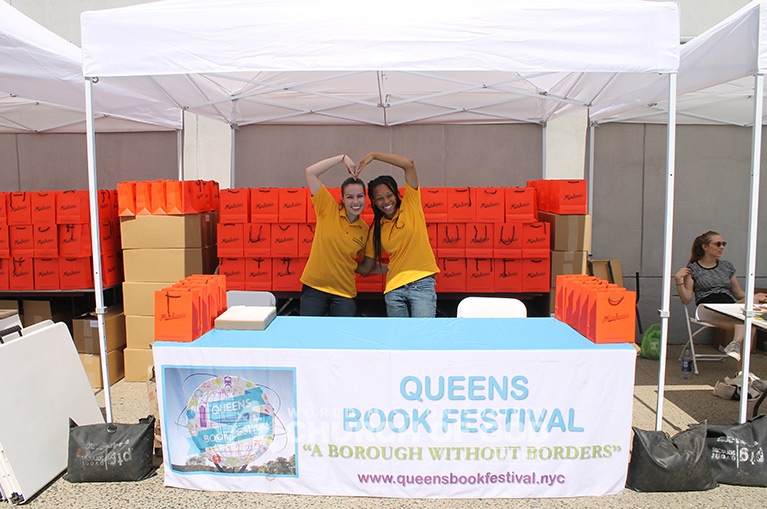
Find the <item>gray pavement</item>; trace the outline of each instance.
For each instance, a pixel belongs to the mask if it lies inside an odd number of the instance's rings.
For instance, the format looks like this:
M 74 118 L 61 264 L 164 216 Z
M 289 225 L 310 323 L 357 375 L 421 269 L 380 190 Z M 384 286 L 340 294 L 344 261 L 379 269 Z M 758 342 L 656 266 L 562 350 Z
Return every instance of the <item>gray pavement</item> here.
M 137 483 L 105 483 L 73 484 L 60 477 L 25 505 L 34 508 L 100 508 L 241 508 L 372 508 L 492 509 L 510 507 L 551 508 L 644 508 L 761 507 L 767 506 L 767 488 L 720 485 L 715 489 L 703 492 L 665 493 L 638 493 L 628 489 L 617 495 L 601 497 L 538 499 L 413 499 L 279 495 L 251 493 L 205 492 L 165 487 L 163 483 L 163 468 L 160 463 L 156 476 Z M 706 419 L 710 424 L 729 424 L 737 422 L 739 403 L 714 396 L 713 389 L 716 381 L 727 376 L 734 377 L 739 369 L 739 363 L 733 360 L 699 363 L 700 374 L 688 380 L 681 379 L 677 358 L 682 347 L 671 345 L 668 353 L 663 429 L 672 435 L 692 424 Z M 658 362 L 637 357 L 633 418 L 633 425 L 643 429 L 654 429 L 657 392 Z M 122 381 L 114 384 L 111 390 L 113 417 L 116 422 L 133 422 L 149 413 L 149 403 L 146 384 Z M 762 378 L 767 378 L 767 356 L 760 350 L 751 355 L 751 371 Z M 98 391 L 97 397 L 103 406 L 103 391 Z M 714 351 L 713 347 L 702 345 L 700 349 Z M 762 410 L 767 412 L 767 402 Z

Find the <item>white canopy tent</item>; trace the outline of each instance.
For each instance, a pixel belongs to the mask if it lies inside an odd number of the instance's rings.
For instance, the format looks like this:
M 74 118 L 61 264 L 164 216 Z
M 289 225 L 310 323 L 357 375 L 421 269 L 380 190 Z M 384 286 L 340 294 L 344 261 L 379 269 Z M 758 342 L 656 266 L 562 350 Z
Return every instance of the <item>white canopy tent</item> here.
M 410 123 L 545 123 L 554 118 L 588 107 L 619 74 L 669 74 L 669 97 L 674 97 L 679 47 L 679 10 L 677 3 L 630 0 L 594 0 L 583 2 L 489 0 L 477 3 L 393 0 L 383 4 L 368 0 L 296 1 L 289 4 L 275 0 L 167 0 L 122 8 L 82 13 L 83 75 L 107 83 L 130 82 L 151 98 L 236 126 L 251 124 L 362 125 L 392 126 Z
M 85 132 L 85 106 L 81 54 L 79 48 L 41 26 L 4 2 L 0 2 L 0 60 L 4 64 L 0 68 L 0 132 Z M 116 131 L 180 130 L 181 116 L 178 109 L 139 97 L 130 91 L 108 85 L 95 98 L 94 105 L 96 128 L 99 132 Z
M 649 123 L 664 122 L 670 111 L 676 110 L 676 123 L 695 124 L 726 124 L 752 127 L 751 186 L 748 228 L 745 335 L 743 352 L 750 351 L 756 257 L 762 126 L 765 120 L 763 111 L 764 85 L 764 74 L 767 69 L 767 10 L 763 1 L 754 1 L 681 47 L 677 89 L 678 95 L 673 106 L 663 94 L 664 82 L 663 78 L 648 76 L 619 76 L 606 88 L 605 97 L 610 96 L 611 100 L 595 102 L 590 113 L 591 119 L 598 123 L 619 121 Z M 656 428 L 660 429 L 664 396 L 663 385 L 667 344 L 670 297 L 671 250 L 665 252 L 663 276 L 661 359 L 660 365 L 658 403 Z M 745 422 L 747 415 L 747 399 L 743 398 L 740 405 L 740 422 Z M 667 214 L 667 236 L 670 241 L 673 207 Z M 743 355 L 743 372 L 749 372 L 749 355 Z M 667 193 L 673 197 L 673 179 Z M 742 390 L 746 390 L 748 379 L 744 377 Z
M 26 17 L 5 2 L 0 2 L 0 125 L 0 133 L 85 133 L 86 123 L 91 122 L 88 141 L 94 141 L 94 132 L 160 131 L 176 130 L 181 137 L 182 114 L 179 109 L 141 96 L 125 88 L 126 84 L 104 85 L 93 99 L 92 109 L 87 112 L 80 49 Z M 103 309 L 103 288 L 100 274 L 99 221 L 92 221 L 91 238 L 94 256 L 95 280 L 95 296 L 98 309 Z M 108 381 L 108 368 L 104 337 L 103 312 L 98 317 L 103 379 Z M 91 199 L 91 217 L 98 217 L 97 187 L 94 173 L 89 173 L 89 187 Z M 107 418 L 111 421 L 111 405 L 109 384 L 105 384 Z

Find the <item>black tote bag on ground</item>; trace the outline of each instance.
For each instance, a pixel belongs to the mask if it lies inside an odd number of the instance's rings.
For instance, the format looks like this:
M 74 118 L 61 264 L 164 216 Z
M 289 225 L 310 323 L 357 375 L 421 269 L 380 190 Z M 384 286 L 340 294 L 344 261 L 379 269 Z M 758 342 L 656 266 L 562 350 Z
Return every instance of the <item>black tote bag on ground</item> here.
M 152 458 L 154 435 L 154 417 L 150 415 L 139 420 L 137 424 L 108 423 L 79 426 L 70 419 L 67 480 L 74 483 L 79 482 L 138 481 L 151 476 L 154 472 Z
M 717 486 L 710 469 L 710 460 L 706 444 L 707 423 L 703 422 L 687 429 L 671 437 L 663 431 L 646 431 L 633 427 L 634 433 L 633 444 L 627 479 L 627 487 L 642 492 L 701 491 L 711 489 Z
M 711 464 L 712 473 L 716 481 L 725 484 L 767 487 L 767 465 L 765 461 L 764 445 L 767 445 L 767 415 L 762 414 L 742 424 L 727 426 L 709 426 L 707 433 L 707 444 L 710 450 Z

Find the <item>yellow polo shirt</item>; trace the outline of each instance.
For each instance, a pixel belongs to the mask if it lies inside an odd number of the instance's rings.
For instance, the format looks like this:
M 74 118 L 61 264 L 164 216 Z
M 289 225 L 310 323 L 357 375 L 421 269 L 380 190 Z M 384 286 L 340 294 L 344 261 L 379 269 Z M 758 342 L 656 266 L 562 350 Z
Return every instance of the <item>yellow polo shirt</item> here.
M 428 276 L 439 272 L 432 248 L 429 242 L 427 229 L 421 201 L 420 189 L 415 189 L 406 183 L 404 195 L 399 209 L 392 219 L 381 218 L 381 235 L 382 247 L 389 257 L 385 293 Z M 366 248 L 366 256 L 375 257 L 371 231 L 371 239 Z
M 356 257 L 364 254 L 369 227 L 360 217 L 351 224 L 348 220 L 342 204 L 338 204 L 323 184 L 319 191 L 312 197 L 317 219 L 317 225 L 308 260 L 301 278 L 301 282 L 317 290 L 344 297 L 353 298 L 357 295 L 355 270 L 357 266 Z

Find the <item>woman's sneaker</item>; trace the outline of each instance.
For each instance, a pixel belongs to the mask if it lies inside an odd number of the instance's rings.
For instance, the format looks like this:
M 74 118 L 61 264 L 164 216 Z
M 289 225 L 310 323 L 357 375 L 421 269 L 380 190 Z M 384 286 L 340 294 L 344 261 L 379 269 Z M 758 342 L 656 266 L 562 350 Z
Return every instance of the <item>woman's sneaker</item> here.
M 731 341 L 724 349 L 724 353 L 729 356 L 739 361 L 741 360 L 741 356 L 740 352 L 741 348 L 741 341 Z

